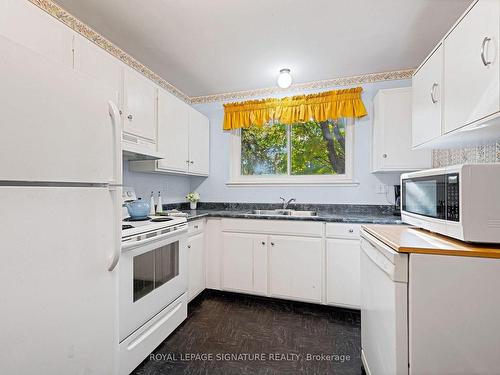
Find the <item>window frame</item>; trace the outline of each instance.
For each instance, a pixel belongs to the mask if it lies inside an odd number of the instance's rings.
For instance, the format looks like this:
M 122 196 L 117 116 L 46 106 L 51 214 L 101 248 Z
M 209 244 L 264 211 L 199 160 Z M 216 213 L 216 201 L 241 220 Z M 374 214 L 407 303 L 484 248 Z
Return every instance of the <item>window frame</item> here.
M 241 129 L 231 131 L 229 135 L 230 137 L 230 179 L 225 184 L 229 186 L 289 186 L 294 185 L 298 186 L 319 185 L 327 186 L 331 185 L 344 186 L 356 186 L 360 184 L 353 179 L 354 151 L 354 145 L 355 131 L 353 119 L 346 119 L 345 132 L 345 174 L 325 175 L 290 175 L 289 169 L 287 175 L 241 175 Z M 288 159 L 292 156 L 288 152 Z M 290 161 L 287 168 L 290 169 Z M 290 138 L 287 143 L 290 144 Z

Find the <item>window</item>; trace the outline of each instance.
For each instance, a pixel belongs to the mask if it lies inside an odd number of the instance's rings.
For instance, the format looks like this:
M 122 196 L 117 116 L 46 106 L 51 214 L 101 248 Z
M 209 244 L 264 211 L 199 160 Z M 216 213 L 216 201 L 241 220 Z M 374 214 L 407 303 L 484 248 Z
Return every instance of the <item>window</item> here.
M 330 184 L 347 183 L 352 184 L 351 175 L 353 136 L 353 124 L 348 124 L 344 119 L 334 121 L 298 123 L 293 125 L 271 124 L 261 127 L 254 127 L 242 129 L 233 132 L 231 180 L 228 184 L 312 184 L 323 183 Z

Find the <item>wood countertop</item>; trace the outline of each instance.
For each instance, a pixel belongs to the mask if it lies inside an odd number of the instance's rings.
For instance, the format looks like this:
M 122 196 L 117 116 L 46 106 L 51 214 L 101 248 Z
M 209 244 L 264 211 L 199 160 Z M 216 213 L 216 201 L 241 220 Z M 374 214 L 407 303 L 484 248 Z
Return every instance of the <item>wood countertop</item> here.
M 490 258 L 495 258 L 500 259 L 500 245 L 492 244 L 475 244 L 467 243 L 421 229 L 404 225 L 374 225 L 362 225 L 363 229 L 396 251 L 402 253 L 410 253 L 444 255 Z

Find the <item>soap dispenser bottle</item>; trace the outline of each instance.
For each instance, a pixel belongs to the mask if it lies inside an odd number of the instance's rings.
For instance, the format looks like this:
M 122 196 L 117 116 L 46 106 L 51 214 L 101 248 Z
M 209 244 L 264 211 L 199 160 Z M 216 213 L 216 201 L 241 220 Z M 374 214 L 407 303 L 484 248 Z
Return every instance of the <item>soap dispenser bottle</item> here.
M 155 213 L 155 209 L 154 194 L 152 190 L 150 200 L 150 210 L 149 214 L 152 215 L 156 214 Z
M 157 208 L 156 212 L 159 213 L 161 213 L 163 211 L 162 204 L 163 206 L 162 200 L 161 193 L 159 190 L 158 195 L 158 201 Z

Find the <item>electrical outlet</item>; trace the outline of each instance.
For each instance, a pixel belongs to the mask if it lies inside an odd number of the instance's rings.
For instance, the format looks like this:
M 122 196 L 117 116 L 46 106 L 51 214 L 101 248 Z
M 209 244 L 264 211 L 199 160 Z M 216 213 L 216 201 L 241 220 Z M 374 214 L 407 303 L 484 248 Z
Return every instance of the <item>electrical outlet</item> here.
M 377 194 L 387 194 L 388 192 L 388 185 L 382 184 L 376 184 L 375 189 Z

